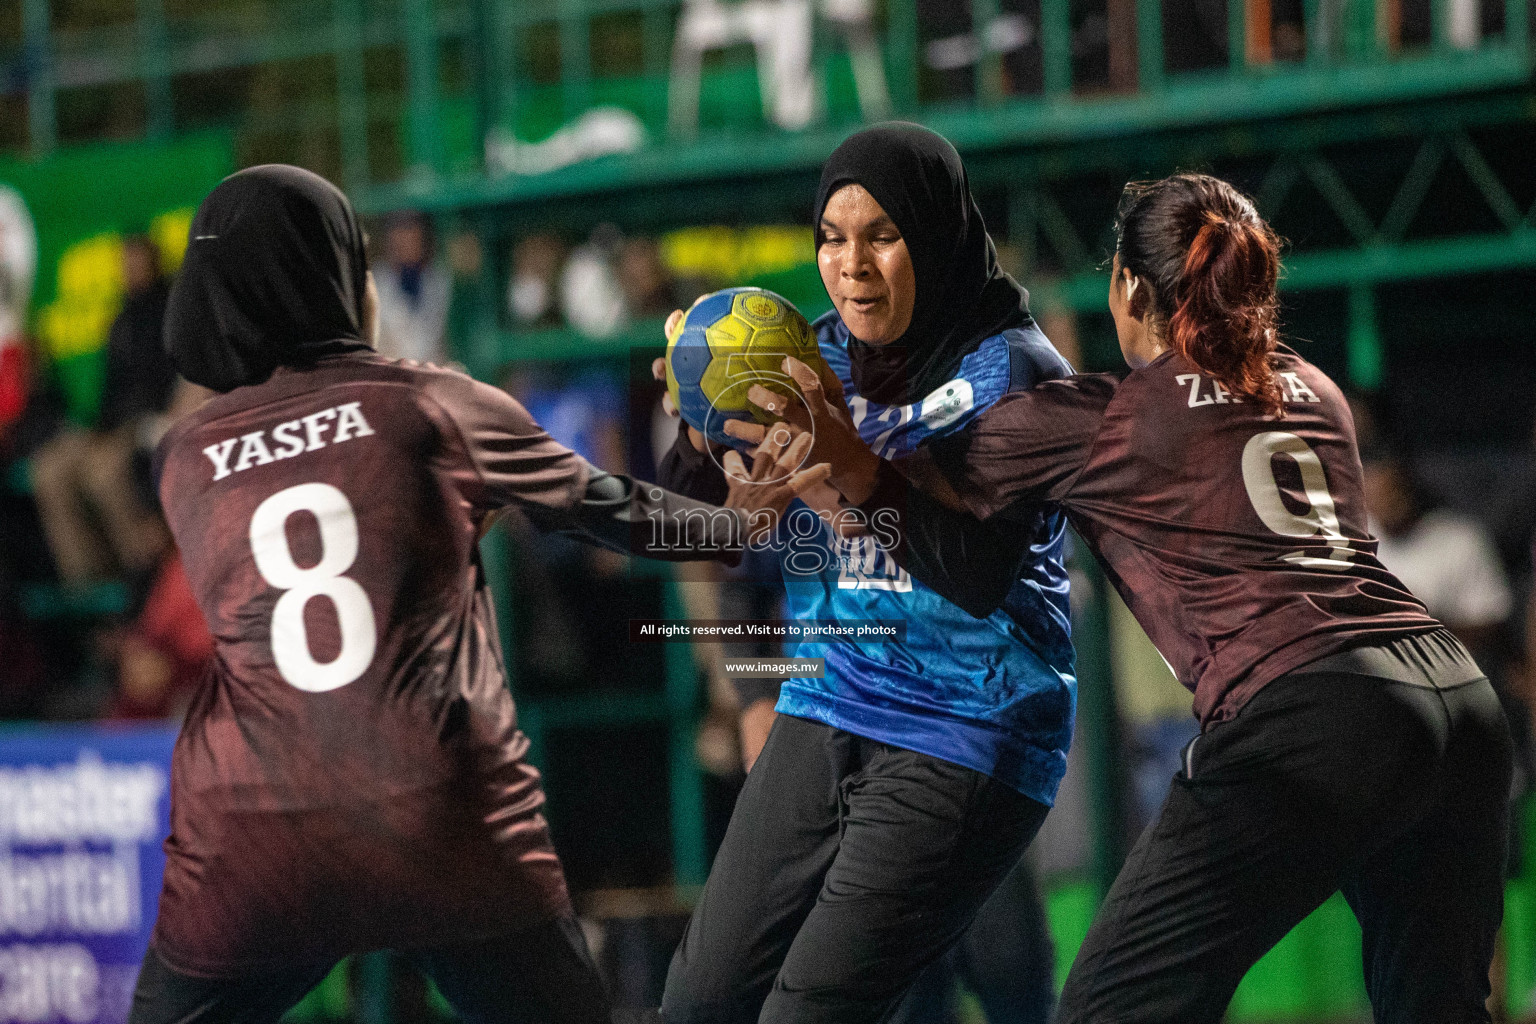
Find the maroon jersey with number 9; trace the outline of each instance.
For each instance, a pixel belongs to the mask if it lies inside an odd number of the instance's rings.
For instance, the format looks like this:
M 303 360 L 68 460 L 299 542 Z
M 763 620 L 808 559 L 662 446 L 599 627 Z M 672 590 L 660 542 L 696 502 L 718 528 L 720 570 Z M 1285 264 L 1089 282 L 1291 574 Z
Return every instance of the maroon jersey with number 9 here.
M 216 642 L 215 663 L 186 720 L 174 755 L 174 816 L 154 947 L 176 969 L 219 975 L 336 958 L 368 948 L 419 946 L 513 931 L 570 910 L 564 882 L 540 809 L 544 799 L 504 681 L 490 597 L 475 552 L 484 516 L 511 503 L 565 510 L 580 503 L 590 467 L 551 440 L 508 395 L 456 373 L 358 353 L 324 360 L 311 370 L 280 369 L 265 382 L 219 396 L 175 427 L 161 445 L 160 493 L 188 575 Z
M 1319 658 L 1362 643 L 1442 628 L 1376 557 L 1377 542 L 1368 534 L 1360 463 L 1348 404 L 1331 380 L 1292 351 L 1282 347 L 1273 361 L 1286 401 L 1284 418 L 1268 416 L 1254 400 L 1238 398 L 1172 351 L 1126 375 L 1087 375 L 1042 383 L 1031 391 L 1005 396 L 957 438 L 934 446 L 932 456 L 971 511 L 984 520 L 1020 503 L 1058 501 L 1106 569 L 1109 578 L 1182 683 L 1195 693 L 1194 709 L 1202 724 L 1229 719 L 1267 682 Z

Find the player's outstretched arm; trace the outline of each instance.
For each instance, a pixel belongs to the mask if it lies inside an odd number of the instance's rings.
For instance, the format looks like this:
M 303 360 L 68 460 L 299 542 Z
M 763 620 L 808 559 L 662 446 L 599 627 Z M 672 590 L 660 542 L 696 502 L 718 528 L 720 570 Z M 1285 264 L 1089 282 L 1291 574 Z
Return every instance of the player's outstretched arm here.
M 761 520 L 779 516 L 802 491 L 825 482 L 829 467 L 800 468 L 777 479 L 766 474 L 787 456 L 788 433 L 776 444 L 762 447 L 749 473 L 737 454 L 725 464 L 728 485 L 722 498 L 726 507 L 690 499 L 658 486 L 600 470 L 551 438 L 516 400 L 502 391 L 458 373 L 432 369 L 419 377 L 423 411 L 439 424 L 443 448 L 436 460 L 440 470 L 481 517 L 511 506 L 519 507 L 536 526 L 619 552 L 670 560 L 737 560 L 751 533 L 762 531 Z M 803 461 L 809 441 L 793 451 Z
M 1107 374 L 1092 374 L 1042 382 L 1029 390 L 1006 394 L 956 435 L 937 439 L 912 456 L 913 482 L 946 505 L 966 508 L 983 520 L 1020 503 L 1032 505 L 1067 500 L 1093 449 L 1104 420 L 1106 408 L 1117 392 L 1119 377 Z M 880 459 L 866 447 L 842 398 L 841 384 L 831 375 L 821 375 L 793 358 L 786 358 L 783 369 L 795 379 L 805 399 L 803 407 L 755 384 L 749 391 L 748 399 L 770 414 L 815 435 L 810 460 L 832 465 L 831 482 L 852 505 L 860 505 L 873 488 Z M 724 429 L 741 439 L 757 441 L 763 429 L 755 425 L 731 423 Z
M 809 438 L 792 440 L 787 429 L 765 439 L 754 456 L 753 467 L 748 471 L 740 454 L 729 450 L 723 460 L 728 487 L 723 506 L 709 505 L 674 493 L 657 485 L 592 469 L 583 500 L 571 510 L 528 509 L 529 517 L 537 526 L 620 552 L 673 561 L 721 559 L 734 562 L 748 543 L 762 543 L 773 533 L 789 504 L 806 490 L 826 481 L 831 469 L 826 465 L 799 469 L 810 447 Z

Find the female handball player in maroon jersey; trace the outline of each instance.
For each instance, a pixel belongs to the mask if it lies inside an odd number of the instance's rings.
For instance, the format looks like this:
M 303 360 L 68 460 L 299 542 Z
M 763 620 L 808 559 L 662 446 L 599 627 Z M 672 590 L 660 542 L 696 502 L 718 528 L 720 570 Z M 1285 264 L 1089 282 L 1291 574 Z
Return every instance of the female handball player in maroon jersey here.
M 867 513 L 888 508 L 902 517 L 902 565 L 973 612 L 987 613 L 1003 595 L 985 591 L 988 534 L 1039 502 L 1059 502 L 1182 683 L 1192 691 L 1202 734 L 1187 747 L 1162 812 L 1135 845 L 1081 948 L 1061 996 L 1060 1024 L 1187 1024 L 1219 1021 L 1247 968 L 1332 893 L 1341 889 L 1362 925 L 1366 985 L 1378 1022 L 1440 1024 L 1487 1022 L 1488 971 L 1500 918 L 1511 753 L 1506 721 L 1491 686 L 1461 644 L 1380 563 L 1368 532 L 1353 422 L 1337 386 L 1277 339 L 1278 240 L 1247 198 L 1212 176 L 1181 175 L 1124 190 L 1109 300 L 1129 372 L 1046 381 L 1000 400 L 958 438 L 930 446 L 900 471 L 860 444 L 834 385 L 795 363 L 815 424 L 814 460 L 831 462 L 835 487 Z M 752 400 L 782 411 L 783 401 L 759 389 Z
M 167 316 L 166 347 L 183 376 L 222 393 L 172 428 L 156 453 L 160 496 L 217 653 L 183 726 L 172 764 L 172 830 L 155 934 L 138 980 L 132 1022 L 273 1022 L 348 953 L 398 948 L 427 973 L 468 1021 L 598 1024 L 611 1016 L 541 813 L 544 796 L 505 684 L 493 611 L 475 543 L 497 511 L 517 505 L 536 523 L 612 549 L 674 559 L 717 557 L 741 546 L 743 517 L 601 471 L 553 441 L 509 395 L 454 371 L 382 358 L 371 349 L 377 305 L 360 227 L 346 198 L 326 181 L 298 168 L 267 165 L 230 176 L 200 205 Z M 729 502 L 782 512 L 796 490 L 824 478 L 825 468 L 774 484 L 734 479 Z M 773 461 L 766 450 L 756 460 L 757 480 Z

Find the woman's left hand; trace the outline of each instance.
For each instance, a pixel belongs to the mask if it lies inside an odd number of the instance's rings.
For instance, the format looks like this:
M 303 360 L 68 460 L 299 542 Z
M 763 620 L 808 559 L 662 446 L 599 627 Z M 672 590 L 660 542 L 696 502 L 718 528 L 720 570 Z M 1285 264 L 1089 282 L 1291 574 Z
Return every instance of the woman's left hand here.
M 849 504 L 858 505 L 873 492 L 879 459 L 865 444 L 859 434 L 844 400 L 841 383 L 829 372 L 824 379 L 807 365 L 792 357 L 784 359 L 783 368 L 796 382 L 804 399 L 804 406 L 759 385 L 753 385 L 748 392 L 749 401 L 794 428 L 811 436 L 813 441 L 806 461 L 831 465 L 830 481 Z M 764 426 L 731 420 L 723 429 L 733 436 L 752 443 L 761 443 L 768 432 Z

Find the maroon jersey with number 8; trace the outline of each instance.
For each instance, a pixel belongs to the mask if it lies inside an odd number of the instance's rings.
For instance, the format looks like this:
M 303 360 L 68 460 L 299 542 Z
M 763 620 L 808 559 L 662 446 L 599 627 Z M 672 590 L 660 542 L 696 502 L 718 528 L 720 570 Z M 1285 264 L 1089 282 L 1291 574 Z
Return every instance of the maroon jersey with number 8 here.
M 217 645 L 214 665 L 186 720 L 175 754 L 173 824 L 154 946 L 171 965 L 185 972 L 218 975 L 335 959 L 355 950 L 426 945 L 514 931 L 570 910 L 564 882 L 540 809 L 544 798 L 504 681 L 490 597 L 475 553 L 484 516 L 511 503 L 565 510 L 580 502 L 590 467 L 551 439 L 505 394 L 454 372 L 384 360 L 370 353 L 328 359 L 306 372 L 280 368 L 267 382 L 221 395 L 177 425 L 162 443 L 160 492 L 186 571 Z
M 1253 399 L 1239 399 L 1172 351 L 1127 375 L 1087 375 L 1055 381 L 1001 399 L 964 434 L 935 446 L 931 456 L 975 515 L 986 520 L 1021 502 L 1059 501 L 1105 568 L 1111 581 L 1182 683 L 1195 693 L 1194 709 L 1202 724 L 1229 719 L 1266 683 L 1307 663 L 1362 643 L 1442 628 L 1376 557 L 1377 543 L 1368 533 L 1360 463 L 1348 404 L 1328 377 L 1288 349 L 1280 349 L 1274 365 L 1286 399 L 1284 419 L 1267 415 Z

